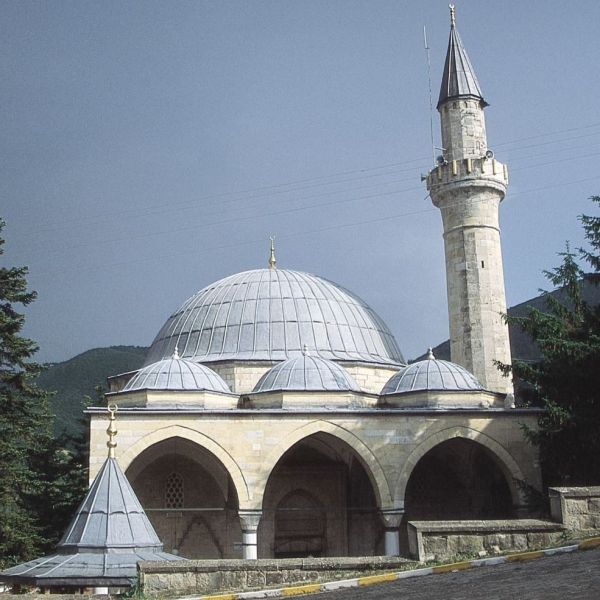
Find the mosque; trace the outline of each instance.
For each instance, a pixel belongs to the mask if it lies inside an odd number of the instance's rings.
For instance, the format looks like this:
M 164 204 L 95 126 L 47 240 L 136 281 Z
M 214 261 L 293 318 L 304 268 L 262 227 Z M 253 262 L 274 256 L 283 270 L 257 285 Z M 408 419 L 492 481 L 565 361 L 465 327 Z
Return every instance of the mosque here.
M 512 382 L 497 369 L 495 362 L 511 363 L 507 326 L 500 317 L 506 310 L 498 213 L 508 185 L 508 167 L 497 160 L 487 144 L 484 111 L 487 104 L 457 29 L 452 8 L 450 35 L 437 108 L 441 119 L 443 153 L 425 179 L 433 204 L 441 210 L 445 250 L 452 363 L 436 359 L 430 351 L 426 359 L 407 364 L 389 328 L 369 305 L 342 286 L 312 274 L 278 268 L 273 245 L 267 267 L 230 275 L 201 289 L 178 308 L 157 333 L 142 370 L 110 377 L 109 403 L 118 405 L 118 461 L 168 554 L 188 558 L 268 558 L 406 554 L 406 524 L 409 520 L 514 518 L 529 514 L 522 484 L 541 487 L 536 450 L 523 439 L 522 426 L 536 427 L 538 411 L 514 407 Z M 90 477 L 94 479 L 106 460 L 106 407 L 91 407 L 90 414 Z

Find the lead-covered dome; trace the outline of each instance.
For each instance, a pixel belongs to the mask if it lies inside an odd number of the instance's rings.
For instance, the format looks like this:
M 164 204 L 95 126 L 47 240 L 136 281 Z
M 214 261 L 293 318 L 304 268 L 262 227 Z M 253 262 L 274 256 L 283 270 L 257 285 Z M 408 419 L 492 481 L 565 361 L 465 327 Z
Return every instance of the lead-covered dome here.
M 261 360 L 278 361 L 301 355 L 303 346 L 310 348 L 312 354 L 327 359 L 389 365 L 401 365 L 405 362 L 394 338 L 380 317 L 362 300 L 347 290 L 327 280 L 303 272 L 275 269 L 260 269 L 243 272 L 222 279 L 193 294 L 167 321 L 154 340 L 148 354 L 146 364 L 169 357 L 177 346 L 183 357 L 192 361 L 205 362 L 228 360 Z
M 158 361 L 144 367 L 134 375 L 130 381 L 125 385 L 122 391 L 127 392 L 139 390 L 199 391 L 206 391 L 226 393 L 230 395 L 231 391 L 223 379 L 208 367 L 180 358 L 176 350 L 171 358 Z
M 345 369 L 333 361 L 314 356 L 304 355 L 280 362 L 264 374 L 253 389 L 253 393 L 279 391 L 348 391 L 361 392 L 359 386 Z
M 423 391 L 482 391 L 483 387 L 471 373 L 461 366 L 451 362 L 442 360 L 436 360 L 430 348 L 427 359 L 415 362 L 403 368 L 397 373 L 391 377 L 382 390 L 381 395 L 396 394 Z

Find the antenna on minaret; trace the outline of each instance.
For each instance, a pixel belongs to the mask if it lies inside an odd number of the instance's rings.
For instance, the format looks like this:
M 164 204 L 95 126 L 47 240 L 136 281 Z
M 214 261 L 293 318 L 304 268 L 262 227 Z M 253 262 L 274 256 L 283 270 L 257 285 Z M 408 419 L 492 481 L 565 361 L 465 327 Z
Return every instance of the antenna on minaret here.
M 434 167 L 436 163 L 435 152 L 434 136 L 433 117 L 432 87 L 431 78 L 431 72 L 430 49 L 427 38 L 426 27 L 424 24 L 423 29 L 424 48 L 426 52 L 427 61 L 428 81 L 430 111 L 430 136 L 432 156 L 432 164 Z

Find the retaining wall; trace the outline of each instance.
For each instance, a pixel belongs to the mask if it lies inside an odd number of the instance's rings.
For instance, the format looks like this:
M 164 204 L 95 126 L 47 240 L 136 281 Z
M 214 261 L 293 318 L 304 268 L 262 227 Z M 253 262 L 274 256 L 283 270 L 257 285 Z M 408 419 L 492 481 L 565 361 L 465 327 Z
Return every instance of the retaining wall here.
M 453 560 L 462 556 L 483 556 L 515 551 L 533 550 L 556 544 L 564 534 L 565 528 L 562 524 L 530 519 L 520 519 L 518 520 L 500 520 L 428 521 L 412 521 L 408 523 L 409 550 L 412 557 L 420 561 L 442 561 Z
M 369 571 L 378 571 L 402 568 L 411 562 L 399 557 L 382 557 L 309 558 L 303 559 L 213 560 L 196 560 L 169 562 L 138 562 L 138 574 L 140 583 L 145 595 L 159 595 L 168 591 L 169 595 L 175 594 L 203 594 L 220 591 L 258 589 L 304 582 L 318 582 L 352 578 Z
M 571 531 L 585 535 L 593 534 L 600 530 L 600 486 L 594 487 L 559 487 L 549 488 L 550 505 L 552 518 L 562 523 Z

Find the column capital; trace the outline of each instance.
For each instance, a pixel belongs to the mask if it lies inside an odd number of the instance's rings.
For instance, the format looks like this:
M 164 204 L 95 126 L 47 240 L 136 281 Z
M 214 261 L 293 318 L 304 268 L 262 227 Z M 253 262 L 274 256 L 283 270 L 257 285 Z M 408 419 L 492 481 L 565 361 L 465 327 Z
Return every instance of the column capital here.
M 242 530 L 247 531 L 257 531 L 262 515 L 262 510 L 239 510 L 238 513 L 241 522 L 241 526 Z
M 385 529 L 394 529 L 399 527 L 401 521 L 404 514 L 404 508 L 391 508 L 387 509 L 380 509 L 380 514 L 384 523 Z

